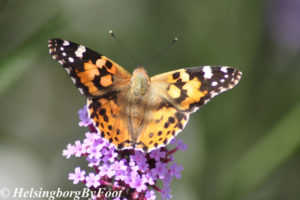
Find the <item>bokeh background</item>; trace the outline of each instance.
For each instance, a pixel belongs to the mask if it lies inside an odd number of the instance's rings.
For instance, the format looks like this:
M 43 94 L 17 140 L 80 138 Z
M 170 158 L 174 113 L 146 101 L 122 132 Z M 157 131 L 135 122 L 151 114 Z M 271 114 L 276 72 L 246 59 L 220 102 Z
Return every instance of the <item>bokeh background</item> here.
M 48 54 L 47 40 L 51 38 L 63 38 L 92 48 L 112 59 L 130 71 L 136 67 L 129 58 L 109 35 L 108 30 L 112 30 L 141 65 L 168 44 L 175 35 L 180 39 L 174 46 L 148 66 L 145 66 L 150 75 L 185 67 L 204 65 L 227 65 L 236 67 L 243 71 L 243 77 L 237 87 L 217 97 L 192 116 L 186 128 L 179 136 L 189 147 L 188 151 L 177 153 L 175 160 L 184 167 L 182 179 L 172 181 L 172 193 L 174 199 L 207 200 L 300 200 L 300 39 L 300 0 L 294 0 L 186 0 L 125 0 L 53 0 L 49 1 L 31 0 L 0 0 L 0 187 L 12 188 L 16 187 L 54 189 L 59 187 L 66 190 L 83 188 L 83 184 L 74 185 L 68 179 L 68 173 L 73 171 L 76 166 L 86 166 L 86 161 L 79 159 L 66 159 L 61 155 L 67 144 L 83 138 L 86 129 L 79 127 L 77 111 L 84 106 L 86 100 L 73 85 L 65 71 Z

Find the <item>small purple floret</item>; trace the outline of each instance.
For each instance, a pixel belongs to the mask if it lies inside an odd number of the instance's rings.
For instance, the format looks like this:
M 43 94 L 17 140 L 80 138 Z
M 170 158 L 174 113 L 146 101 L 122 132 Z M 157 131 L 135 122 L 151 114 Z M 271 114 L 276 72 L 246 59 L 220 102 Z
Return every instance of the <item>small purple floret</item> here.
M 100 186 L 100 181 L 99 183 L 100 177 L 99 175 L 95 175 L 94 173 L 88 173 L 90 174 L 86 177 L 85 181 L 86 179 L 86 186 L 90 188 L 91 187 L 98 188 L 96 187 Z
M 84 176 L 86 172 L 85 171 L 80 169 L 80 167 L 76 167 L 75 169 L 75 173 L 70 173 L 69 176 L 69 180 L 73 180 L 73 184 L 77 184 L 81 181 L 84 181 L 85 180 L 85 176 Z
M 91 124 L 91 121 L 88 115 L 88 112 L 87 107 L 85 104 L 84 108 L 79 110 L 78 112 L 80 120 L 79 125 L 79 126 L 83 126 L 86 127 Z

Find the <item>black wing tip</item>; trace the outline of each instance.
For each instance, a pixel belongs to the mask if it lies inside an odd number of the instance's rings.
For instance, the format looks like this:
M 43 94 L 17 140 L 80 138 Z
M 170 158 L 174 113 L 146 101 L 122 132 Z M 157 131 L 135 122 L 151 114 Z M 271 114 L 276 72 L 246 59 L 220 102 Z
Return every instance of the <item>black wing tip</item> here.
M 53 56 L 53 59 L 57 60 L 57 56 L 59 55 L 58 51 L 60 51 L 56 48 L 62 48 L 74 45 L 74 43 L 70 42 L 71 41 L 55 38 L 48 40 L 48 42 L 49 54 Z
M 57 38 L 51 38 L 53 39 L 49 39 L 48 42 L 48 46 L 52 44 L 59 43 L 59 42 L 63 42 L 65 40 Z
M 63 40 L 55 38 L 53 39 L 49 39 L 48 42 L 49 53 L 52 55 L 54 52 L 55 51 L 55 47 L 56 47 L 58 42 L 63 41 Z
M 52 42 L 56 40 L 62 40 L 57 38 L 56 38 L 52 38 L 48 40 L 48 43 Z
M 232 74 L 232 75 L 234 78 L 233 83 L 234 81 L 234 85 L 237 85 L 240 80 L 242 76 L 242 71 L 236 68 L 231 67 L 227 67 L 233 69 Z
M 49 39 L 48 41 L 48 45 L 49 49 L 52 45 L 52 47 L 55 46 L 53 47 L 58 46 L 64 46 L 77 45 L 77 46 L 79 45 L 75 43 L 67 40 L 56 38 L 51 38 L 53 39 Z

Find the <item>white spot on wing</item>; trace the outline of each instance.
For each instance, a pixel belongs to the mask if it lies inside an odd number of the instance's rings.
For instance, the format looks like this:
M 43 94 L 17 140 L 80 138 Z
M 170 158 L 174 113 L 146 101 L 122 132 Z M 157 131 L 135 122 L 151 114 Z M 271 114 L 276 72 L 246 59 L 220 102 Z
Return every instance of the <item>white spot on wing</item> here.
M 70 45 L 69 41 L 64 40 L 63 45 L 63 46 L 67 46 Z
M 229 77 L 228 74 L 225 74 L 224 77 L 225 78 L 227 79 Z
M 83 53 L 86 52 L 86 48 L 84 46 L 80 45 L 75 52 L 75 55 L 78 57 L 82 58 L 83 57 Z
M 66 53 L 64 52 L 61 54 L 64 56 L 66 56 Z
M 225 73 L 228 73 L 227 68 L 228 67 L 221 67 L 221 69 L 220 70 Z
M 202 70 L 204 73 L 204 78 L 209 79 L 213 76 L 212 71 L 210 66 L 204 66 Z
M 220 80 L 221 84 L 222 83 L 226 81 L 223 79 Z
M 70 73 L 70 72 L 69 68 L 65 68 L 65 70 L 66 70 L 69 75 Z
M 223 87 L 221 88 L 220 89 L 219 93 L 221 93 L 227 90 L 228 89 Z
M 76 82 L 75 78 L 71 77 L 71 81 L 72 80 L 75 85 L 76 83 Z
M 214 87 L 218 85 L 219 84 L 215 81 L 213 81 L 211 85 Z
M 68 59 L 72 64 L 74 62 L 74 58 L 70 57 Z
M 63 51 L 64 51 L 64 47 L 60 47 L 60 50 Z
M 78 88 L 81 93 L 84 94 L 83 90 L 81 89 L 83 88 Z
M 210 94 L 212 99 L 214 97 L 219 93 L 211 92 L 212 93 Z

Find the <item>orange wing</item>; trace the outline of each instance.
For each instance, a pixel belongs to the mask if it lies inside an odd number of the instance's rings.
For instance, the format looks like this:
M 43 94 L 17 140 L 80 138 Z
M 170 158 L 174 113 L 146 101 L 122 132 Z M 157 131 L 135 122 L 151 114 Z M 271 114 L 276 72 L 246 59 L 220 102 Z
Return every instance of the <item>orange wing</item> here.
M 157 107 L 156 109 L 152 111 L 151 119 L 149 123 L 144 126 L 144 128 L 138 138 L 136 148 L 137 148 L 143 151 L 149 152 L 154 149 L 164 146 L 170 143 L 170 142 L 185 126 L 189 118 L 189 114 L 181 112 L 172 106 L 168 104 L 162 104 L 161 107 Z
M 109 93 L 116 90 L 120 90 L 119 85 L 123 85 L 130 79 L 131 75 L 126 70 L 116 63 L 104 56 L 90 49 L 72 42 L 64 40 L 58 39 L 51 39 L 48 43 L 49 51 L 53 58 L 59 62 L 63 66 L 70 76 L 72 80 L 81 93 L 89 97 L 101 96 Z
M 151 78 L 152 86 L 157 90 L 159 95 L 168 102 L 179 110 L 185 112 L 194 112 L 210 100 L 215 96 L 227 90 L 232 88 L 237 85 L 241 77 L 242 73 L 238 70 L 234 68 L 225 66 L 205 66 L 201 67 L 195 67 L 173 71 L 157 75 Z
M 89 115 L 102 137 L 120 149 L 128 148 L 132 147 L 130 135 L 128 132 L 126 117 L 120 115 L 121 108 L 118 103 L 119 103 L 118 97 L 122 92 L 126 92 L 130 86 L 130 82 L 131 74 L 119 65 L 106 57 L 88 48 L 69 41 L 58 39 L 51 39 L 48 44 L 50 55 L 63 66 L 80 92 L 88 97 L 88 107 Z
M 98 98 L 88 99 L 88 107 L 89 115 L 94 123 L 94 125 L 103 138 L 104 138 L 109 142 L 115 145 L 116 149 L 123 149 L 132 148 L 133 144 L 128 129 L 128 124 L 127 117 L 122 116 L 122 108 L 119 104 L 119 99 L 115 94 L 111 94 L 111 95 Z
M 160 99 L 159 106 L 155 107 L 151 110 L 152 114 L 151 119 L 148 124 L 145 125 L 137 140 L 138 148 L 146 151 L 150 151 L 156 148 L 167 145 L 185 126 L 191 113 L 195 111 L 202 106 L 212 98 L 218 94 L 227 90 L 235 86 L 241 77 L 241 73 L 239 70 L 229 67 L 215 67 L 205 66 L 203 67 L 197 67 L 178 70 L 157 75 L 151 78 L 152 95 L 160 97 L 155 99 Z

